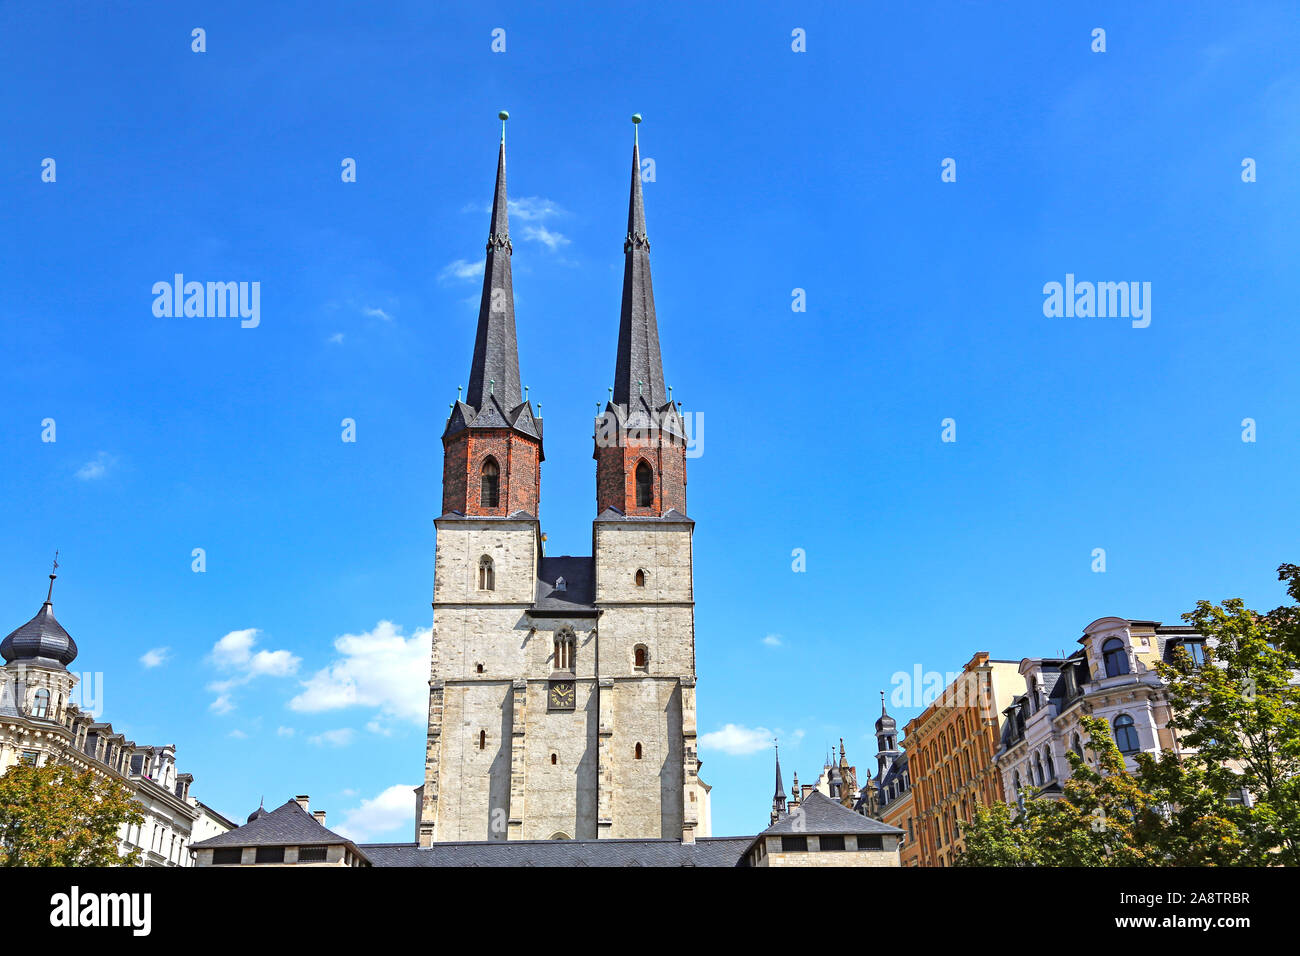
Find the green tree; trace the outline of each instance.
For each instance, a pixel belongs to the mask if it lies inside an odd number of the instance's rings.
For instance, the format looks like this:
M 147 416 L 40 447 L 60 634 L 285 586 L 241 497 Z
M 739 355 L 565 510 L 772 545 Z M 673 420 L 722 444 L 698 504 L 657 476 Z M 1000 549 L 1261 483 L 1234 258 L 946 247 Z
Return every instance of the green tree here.
M 1183 754 L 1182 762 L 1201 788 L 1203 810 L 1236 826 L 1248 846 L 1243 862 L 1300 865 L 1300 687 L 1295 682 L 1300 663 L 1296 647 L 1300 607 L 1285 606 L 1263 615 L 1245 607 L 1239 598 L 1214 605 L 1204 600 L 1183 617 L 1208 639 L 1204 665 L 1198 665 L 1184 652 L 1178 653 L 1173 664 L 1159 664 L 1160 677 L 1169 685 L 1174 715 L 1169 724 L 1179 732 L 1181 745 L 1196 752 Z M 1287 582 L 1290 595 L 1300 601 L 1300 566 L 1281 565 L 1278 578 Z M 1247 807 L 1239 798 L 1243 786 L 1250 794 L 1254 805 Z
M 1128 771 L 1105 720 L 1083 716 L 1080 724 L 1090 737 L 1085 748 L 1092 753 L 1090 761 L 1071 751 L 1067 754 L 1072 771 L 1060 799 L 1039 798 L 1037 790 L 1027 789 L 1021 807 L 1013 814 L 1005 804 L 979 810 L 973 823 L 965 827 L 966 849 L 956 863 L 965 866 L 1144 866 L 1152 863 L 1152 849 L 1140 835 L 1160 813 L 1136 776 Z
M 0 779 L 0 866 L 113 866 L 138 864 L 138 848 L 125 857 L 118 854 L 118 830 L 124 825 L 143 824 L 143 814 L 126 787 L 95 774 L 60 765 L 37 767 L 22 764 L 11 767 Z

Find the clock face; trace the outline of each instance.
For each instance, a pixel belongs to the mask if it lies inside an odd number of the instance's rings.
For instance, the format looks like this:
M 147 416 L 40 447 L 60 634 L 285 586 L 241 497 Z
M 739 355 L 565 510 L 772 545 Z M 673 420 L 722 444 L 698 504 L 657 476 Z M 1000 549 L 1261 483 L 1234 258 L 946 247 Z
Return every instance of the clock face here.
M 554 709 L 573 709 L 575 701 L 575 684 L 570 681 L 561 681 L 550 684 L 549 701 L 550 707 Z

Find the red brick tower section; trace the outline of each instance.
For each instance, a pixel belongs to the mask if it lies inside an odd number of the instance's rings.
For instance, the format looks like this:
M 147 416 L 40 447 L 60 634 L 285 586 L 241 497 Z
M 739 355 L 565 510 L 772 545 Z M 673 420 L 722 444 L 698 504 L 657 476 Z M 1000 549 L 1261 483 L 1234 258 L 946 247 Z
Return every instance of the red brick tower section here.
M 509 236 L 504 131 L 503 127 L 477 332 L 467 394 L 452 406 L 444 434 L 443 514 L 459 513 L 469 516 L 506 516 L 522 512 L 534 517 L 539 516 L 540 464 L 544 459 L 541 422 L 523 396 L 520 382 L 511 268 L 512 248 Z
M 624 244 L 625 266 L 616 367 L 612 399 L 595 423 L 595 459 L 597 463 L 597 513 L 613 508 L 626 515 L 661 516 L 672 509 L 686 515 L 686 434 L 682 418 L 665 387 L 651 277 L 638 144 L 634 146 L 627 235 Z

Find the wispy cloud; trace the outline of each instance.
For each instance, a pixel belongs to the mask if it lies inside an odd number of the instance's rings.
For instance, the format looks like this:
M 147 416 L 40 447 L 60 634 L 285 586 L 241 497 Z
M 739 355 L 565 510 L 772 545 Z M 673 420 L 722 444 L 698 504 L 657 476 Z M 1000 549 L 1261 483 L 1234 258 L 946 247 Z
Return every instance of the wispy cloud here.
M 783 640 L 781 635 L 772 633 L 765 636 L 762 640 L 763 644 L 770 647 L 778 647 L 783 646 Z
M 392 317 L 381 308 L 373 307 L 363 307 L 362 311 L 364 315 L 374 318 L 379 318 L 388 321 L 392 321 Z
M 355 731 L 350 728 L 341 728 L 323 732 L 308 738 L 311 743 L 317 746 L 344 747 L 351 743 L 355 736 Z
M 296 673 L 302 660 L 287 650 L 254 650 L 260 630 L 252 628 L 229 632 L 215 643 L 208 661 L 227 677 L 208 683 L 208 689 L 219 695 L 210 705 L 210 709 L 217 714 L 228 713 L 236 708 L 230 691 L 259 677 L 287 677 Z
M 276 732 L 278 736 L 285 737 L 291 737 L 295 736 L 296 732 L 295 728 L 284 726 L 278 726 Z
M 333 644 L 340 657 L 302 683 L 303 691 L 289 701 L 290 710 L 307 713 L 335 711 L 353 707 L 371 708 L 377 711 L 367 726 L 372 732 L 385 733 L 389 722 L 399 721 L 420 725 L 427 720 L 427 689 L 426 674 L 431 642 L 431 629 L 419 629 L 409 637 L 402 636 L 401 628 L 388 621 L 380 621 L 369 633 L 339 636 Z
M 170 648 L 165 646 L 147 650 L 139 659 L 139 663 L 147 669 L 152 669 L 160 666 L 170 659 Z
M 543 225 L 536 226 L 525 226 L 522 231 L 522 237 L 526 240 L 538 241 L 554 251 L 563 246 L 570 244 L 571 240 L 559 233 L 548 229 Z
M 103 478 L 116 463 L 116 458 L 105 451 L 100 451 L 93 459 L 83 464 L 76 473 L 77 478 L 84 481 L 91 481 Z
M 238 729 L 234 729 L 227 735 L 231 738 L 238 739 L 248 739 L 248 734 L 243 731 Z
M 407 831 L 413 828 L 415 812 L 414 785 L 396 785 L 388 787 L 372 799 L 363 799 L 359 807 L 344 812 L 342 823 L 330 828 L 355 842 L 371 841 L 379 836 L 399 831 Z
M 463 259 L 457 259 L 442 269 L 438 277 L 440 281 L 465 281 L 482 277 L 485 269 L 485 259 L 473 263 Z
M 337 332 L 330 336 L 327 340 L 328 343 L 333 344 L 342 344 L 344 340 L 344 334 L 341 332 Z
M 770 748 L 776 735 L 770 730 L 764 727 L 751 728 L 740 725 L 728 723 L 722 729 L 704 734 L 699 739 L 700 750 L 713 749 L 734 756 L 744 756 Z

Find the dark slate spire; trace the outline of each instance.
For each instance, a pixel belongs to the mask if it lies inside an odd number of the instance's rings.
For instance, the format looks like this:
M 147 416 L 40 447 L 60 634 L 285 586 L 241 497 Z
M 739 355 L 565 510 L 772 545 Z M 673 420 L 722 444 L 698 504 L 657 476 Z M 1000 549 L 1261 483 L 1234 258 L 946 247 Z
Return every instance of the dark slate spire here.
M 772 802 L 771 821 L 773 823 L 786 812 L 786 799 L 779 759 L 779 745 L 775 745 L 776 756 L 775 791 Z
M 76 643 L 55 618 L 52 607 L 52 589 L 56 574 L 51 573 L 49 590 L 46 601 L 31 620 L 9 634 L 0 644 L 0 654 L 8 664 L 17 661 L 27 663 L 65 667 L 76 658 L 78 651 Z
M 634 142 L 627 234 L 624 245 L 625 267 L 613 403 L 630 411 L 643 403 L 651 411 L 661 409 L 668 401 L 663 373 L 651 277 L 639 154 L 639 142 Z M 638 114 L 633 117 L 634 124 L 641 122 Z
M 490 233 L 487 243 L 483 287 L 466 403 L 481 414 L 494 398 L 502 410 L 511 411 L 522 403 L 516 336 L 511 265 L 512 245 L 509 237 L 506 176 L 506 158 L 503 126 L 492 211 Z

